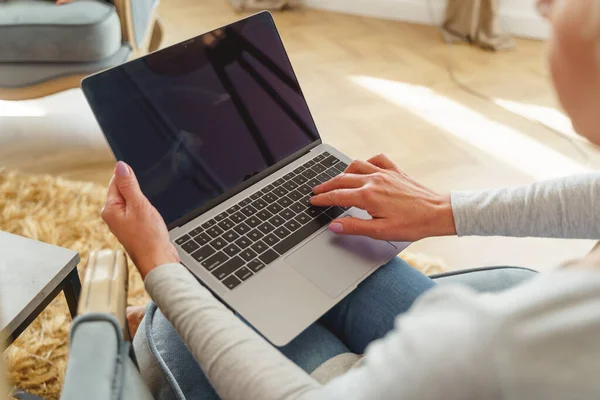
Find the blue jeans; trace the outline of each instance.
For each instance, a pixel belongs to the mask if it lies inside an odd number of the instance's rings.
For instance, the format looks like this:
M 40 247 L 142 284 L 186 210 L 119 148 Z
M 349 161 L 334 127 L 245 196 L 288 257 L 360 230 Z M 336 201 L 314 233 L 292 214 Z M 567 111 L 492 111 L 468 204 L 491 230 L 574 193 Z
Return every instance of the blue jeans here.
M 354 291 L 319 320 L 308 328 L 290 343 L 279 349 L 283 354 L 310 374 L 324 362 L 342 353 L 363 354 L 368 344 L 381 338 L 393 329 L 395 318 L 409 309 L 417 297 L 435 285 L 433 281 L 400 259 L 395 258 L 368 278 Z M 197 364 L 191 365 L 191 356 L 182 358 L 180 354 L 173 354 L 175 363 L 182 363 L 171 370 L 174 374 L 185 397 L 191 399 L 210 400 L 219 398 Z M 180 341 L 169 345 L 172 354 L 187 350 L 173 329 L 173 338 L 167 339 L 171 342 Z M 171 398 L 166 394 L 160 398 Z

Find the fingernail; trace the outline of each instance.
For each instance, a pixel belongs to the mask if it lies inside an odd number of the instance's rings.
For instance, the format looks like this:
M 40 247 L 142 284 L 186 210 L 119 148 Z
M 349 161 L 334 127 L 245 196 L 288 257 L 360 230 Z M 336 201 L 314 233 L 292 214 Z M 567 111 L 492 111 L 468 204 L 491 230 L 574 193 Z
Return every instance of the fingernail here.
M 316 185 L 318 186 L 313 187 L 312 192 L 316 194 L 317 194 L 317 189 L 318 189 L 320 185 Z
M 123 161 L 119 161 L 116 165 L 116 175 L 119 176 L 123 177 L 128 176 L 130 172 L 128 167 Z
M 343 233 L 343 225 L 340 223 L 331 223 L 329 226 L 329 230 L 335 233 Z

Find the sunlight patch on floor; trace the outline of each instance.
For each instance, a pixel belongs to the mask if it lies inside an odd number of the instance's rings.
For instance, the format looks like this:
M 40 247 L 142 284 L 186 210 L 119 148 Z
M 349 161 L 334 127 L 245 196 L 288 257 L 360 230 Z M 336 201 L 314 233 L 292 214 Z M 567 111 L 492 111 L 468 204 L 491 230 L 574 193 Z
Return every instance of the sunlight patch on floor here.
M 365 76 L 350 76 L 352 81 L 362 87 L 403 108 L 454 137 L 535 178 L 536 180 L 549 179 L 573 174 L 590 172 L 590 169 L 524 134 L 512 128 L 492 120 L 472 109 L 422 86 Z

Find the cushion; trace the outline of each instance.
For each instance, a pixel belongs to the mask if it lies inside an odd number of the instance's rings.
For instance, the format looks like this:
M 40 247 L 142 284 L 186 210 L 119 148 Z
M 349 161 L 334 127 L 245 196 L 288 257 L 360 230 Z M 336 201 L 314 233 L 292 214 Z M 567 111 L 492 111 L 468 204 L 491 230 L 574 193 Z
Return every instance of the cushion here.
M 49 0 L 8 0 L 0 3 L 0 62 L 94 62 L 111 56 L 120 49 L 122 38 L 120 20 L 113 5 L 101 0 L 79 0 L 72 3 L 60 6 Z

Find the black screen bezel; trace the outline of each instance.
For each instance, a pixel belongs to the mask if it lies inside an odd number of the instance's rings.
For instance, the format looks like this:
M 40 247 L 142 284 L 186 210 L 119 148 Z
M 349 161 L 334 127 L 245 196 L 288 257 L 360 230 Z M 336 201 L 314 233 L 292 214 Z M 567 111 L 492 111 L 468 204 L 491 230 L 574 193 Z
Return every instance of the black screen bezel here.
M 201 206 L 187 213 L 182 217 L 167 225 L 168 230 L 181 226 L 222 203 L 280 169 L 306 154 L 312 149 L 322 143 L 322 140 L 317 129 L 316 131 L 317 139 L 298 151 L 248 179 L 217 197 L 205 203 Z M 232 26 L 245 23 L 252 19 L 264 19 L 271 24 L 281 45 L 287 61 L 292 65 L 272 15 L 269 11 L 263 11 L 258 13 L 190 39 L 181 42 L 139 58 L 84 78 L 81 83 L 81 87 L 85 97 L 93 112 L 89 95 L 94 89 L 97 77 L 109 71 L 116 69 L 121 68 L 131 62 L 149 57 L 157 57 L 163 50 L 186 47 L 190 43 L 216 31 Z M 94 113 L 96 120 L 110 149 L 110 143 L 98 119 Z M 296 72 L 291 68 L 292 77 L 298 82 Z M 314 124 L 314 118 L 309 108 L 309 114 Z M 111 152 L 116 160 L 116 158 L 111 147 Z M 300 92 L 304 98 L 301 87 Z

